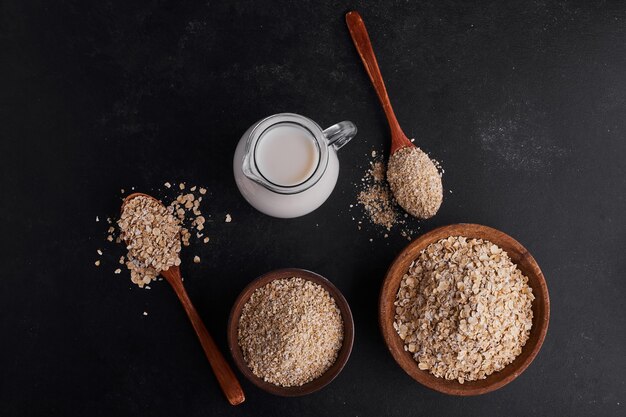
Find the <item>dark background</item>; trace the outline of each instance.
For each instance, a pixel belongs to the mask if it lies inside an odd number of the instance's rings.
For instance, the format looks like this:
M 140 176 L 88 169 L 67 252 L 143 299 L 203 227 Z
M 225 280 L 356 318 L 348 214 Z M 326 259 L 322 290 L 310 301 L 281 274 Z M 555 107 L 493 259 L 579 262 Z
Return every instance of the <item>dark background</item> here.
M 473 5 L 460 1 L 388 2 L 276 1 L 41 1 L 5 0 L 0 3 L 0 226 L 3 233 L 0 287 L 0 416 L 344 415 L 357 416 L 456 415 L 573 415 L 622 416 L 626 414 L 626 221 L 626 4 L 622 2 L 483 2 Z M 407 242 L 395 229 L 386 240 L 382 231 L 369 225 L 356 229 L 362 213 L 352 205 L 372 149 L 388 151 L 388 127 L 349 36 L 342 16 L 352 8 L 360 10 L 369 29 L 397 116 L 405 131 L 444 165 L 445 201 L 435 219 L 410 224 L 424 232 L 441 225 L 464 221 L 485 224 L 512 234 L 532 252 L 545 273 L 552 301 L 552 317 L 545 344 L 531 367 L 510 385 L 482 397 L 454 398 L 431 391 L 414 382 L 392 361 L 377 328 L 377 294 L 386 268 Z M 353 310 L 356 327 L 355 347 L 347 367 L 329 387 L 308 397 L 289 399 L 271 396 L 242 380 L 248 401 L 240 407 L 227 406 L 178 300 L 165 282 L 155 283 L 149 292 L 131 285 L 127 272 L 112 274 L 123 248 L 105 242 L 107 224 L 94 220 L 117 214 L 121 187 L 167 196 L 159 190 L 165 181 L 184 181 L 209 187 L 203 210 L 216 220 L 207 227 L 211 242 L 184 249 L 183 268 L 187 290 L 224 353 L 227 316 L 235 297 L 250 280 L 272 269 L 289 266 L 308 268 L 326 276 L 343 291 Z M 253 210 L 238 193 L 232 177 L 231 157 L 241 133 L 256 120 L 283 110 L 305 114 L 325 126 L 347 118 L 357 124 L 360 134 L 340 152 L 341 174 L 333 196 L 315 213 L 293 220 L 272 219 Z M 98 247 L 105 251 L 100 268 L 94 267 Z M 202 257 L 201 265 L 190 262 L 195 253 Z M 232 214 L 233 223 L 222 222 L 226 213 Z

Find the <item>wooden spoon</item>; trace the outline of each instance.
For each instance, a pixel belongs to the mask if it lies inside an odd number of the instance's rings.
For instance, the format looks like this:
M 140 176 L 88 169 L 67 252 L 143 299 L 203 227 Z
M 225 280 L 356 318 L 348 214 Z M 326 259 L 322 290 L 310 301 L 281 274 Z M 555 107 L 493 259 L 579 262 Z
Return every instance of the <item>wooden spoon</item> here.
M 401 129 L 391 105 L 381 73 L 364 23 L 358 12 L 351 11 L 346 14 L 346 20 L 352 39 L 381 103 L 391 130 L 391 145 L 387 176 L 390 187 L 398 204 L 406 211 L 417 218 L 426 219 L 435 215 L 441 205 L 443 193 L 440 173 L 433 162 L 425 152 L 415 146 L 407 137 Z
M 389 124 L 391 132 L 391 147 L 390 154 L 394 154 L 398 150 L 405 147 L 413 147 L 415 146 L 407 137 L 401 129 L 391 105 L 387 92 L 367 30 L 363 21 L 360 15 L 357 11 L 351 11 L 346 14 L 346 22 L 353 41 L 381 103 Z
M 185 310 L 189 318 L 223 392 L 231 405 L 237 405 L 245 402 L 245 397 L 242 389 L 235 375 L 223 356 L 206 328 L 187 294 L 182 282 L 182 278 L 179 266 L 172 266 L 165 270 L 159 272 L 171 286 L 174 290 Z M 149 195 L 141 193 L 134 193 L 127 196 L 124 200 L 122 206 L 122 212 L 127 203 L 135 197 L 142 196 L 153 199 L 161 204 L 161 202 Z

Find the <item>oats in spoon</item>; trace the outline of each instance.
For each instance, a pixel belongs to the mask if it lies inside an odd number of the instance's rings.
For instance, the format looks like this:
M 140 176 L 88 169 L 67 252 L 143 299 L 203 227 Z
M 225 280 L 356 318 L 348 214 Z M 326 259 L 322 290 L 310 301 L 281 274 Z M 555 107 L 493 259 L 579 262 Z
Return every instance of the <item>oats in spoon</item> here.
M 486 378 L 490 374 L 501 370 L 515 359 L 521 352 L 529 337 L 533 318 L 532 303 L 535 298 L 527 278 L 502 248 L 485 239 L 472 239 L 461 236 L 452 236 L 428 245 L 411 265 L 402 279 L 396 298 L 394 327 L 403 341 L 405 350 L 409 352 L 418 363 L 419 369 L 428 371 L 437 377 L 462 383 Z
M 174 265 L 178 266 L 181 262 L 179 255 L 181 248 L 180 232 L 181 228 L 179 220 L 173 215 L 172 210 L 168 209 L 155 199 L 143 196 L 138 196 L 129 200 L 124 206 L 118 224 L 120 228 L 120 238 L 126 243 L 128 251 L 126 265 L 131 273 L 131 281 L 141 287 L 156 279 L 161 271 L 165 270 Z
M 427 219 L 436 214 L 442 202 L 443 194 L 441 175 L 433 162 L 422 150 L 413 146 L 401 148 L 390 156 L 387 174 L 387 178 L 394 196 L 401 207 L 410 214 L 418 218 Z

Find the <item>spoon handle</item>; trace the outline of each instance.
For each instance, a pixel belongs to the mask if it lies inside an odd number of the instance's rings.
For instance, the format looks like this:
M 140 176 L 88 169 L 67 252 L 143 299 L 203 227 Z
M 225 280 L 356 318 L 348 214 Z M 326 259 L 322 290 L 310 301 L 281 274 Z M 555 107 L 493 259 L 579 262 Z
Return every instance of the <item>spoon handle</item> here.
M 237 405 L 245 402 L 245 397 L 242 389 L 235 375 L 223 356 L 206 328 L 187 294 L 182 282 L 182 278 L 178 267 L 171 267 L 161 273 L 173 288 L 182 304 L 190 320 L 222 390 L 231 405 Z
M 391 136 L 392 142 L 391 151 L 392 155 L 397 149 L 408 146 L 413 146 L 401 129 L 391 105 L 387 92 L 367 30 L 363 21 L 360 15 L 357 11 L 351 11 L 346 14 L 346 22 L 353 41 L 381 103 L 391 129 Z

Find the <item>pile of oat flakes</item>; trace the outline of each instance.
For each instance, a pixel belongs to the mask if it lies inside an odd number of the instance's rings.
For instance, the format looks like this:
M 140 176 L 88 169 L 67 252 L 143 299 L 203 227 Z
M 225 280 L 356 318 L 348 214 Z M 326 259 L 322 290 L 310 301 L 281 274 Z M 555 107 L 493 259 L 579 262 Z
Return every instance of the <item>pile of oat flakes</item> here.
M 486 240 L 453 236 L 431 244 L 423 250 L 404 276 L 397 294 L 394 327 L 405 344 L 405 350 L 412 354 L 420 369 L 429 371 L 435 376 L 462 383 L 485 378 L 489 375 L 502 369 L 517 357 L 528 340 L 533 318 L 532 305 L 534 296 L 527 280 L 503 249 Z
M 300 386 L 317 378 L 326 372 L 336 360 L 343 341 L 343 322 L 340 311 L 330 293 L 320 285 L 299 277 L 274 280 L 262 287 L 255 290 L 242 310 L 238 330 L 238 342 L 246 362 L 254 374 L 265 381 L 284 387 Z
M 181 262 L 179 255 L 181 247 L 181 228 L 179 220 L 160 202 L 150 197 L 138 196 L 131 199 L 124 204 L 120 218 L 117 223 L 120 230 L 120 240 L 125 243 L 127 251 L 126 265 L 130 272 L 132 282 L 142 287 L 155 280 L 161 271 L 166 270 L 173 266 L 178 266 Z
M 388 164 L 387 179 L 395 199 L 403 209 L 413 216 L 420 219 L 427 219 L 433 217 L 439 209 L 443 200 L 442 172 L 437 163 L 419 148 L 411 146 L 399 149 L 392 154 Z
M 373 149 L 368 167 L 357 186 L 359 190 L 356 203 L 349 207 L 360 206 L 364 212 L 359 220 L 352 216 L 352 220 L 357 221 L 357 228 L 361 231 L 363 220 L 381 230 L 385 239 L 393 229 L 399 229 L 401 235 L 409 240 L 419 231 L 419 225 L 415 224 L 398 204 L 394 198 L 386 177 L 387 170 L 383 154 Z

